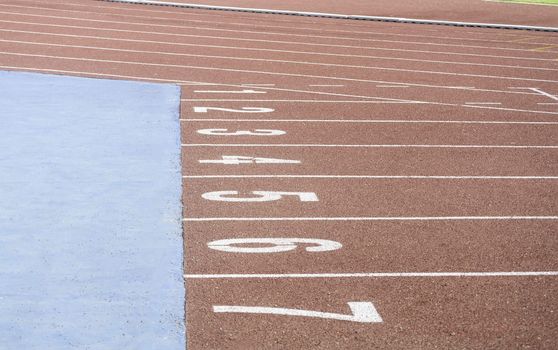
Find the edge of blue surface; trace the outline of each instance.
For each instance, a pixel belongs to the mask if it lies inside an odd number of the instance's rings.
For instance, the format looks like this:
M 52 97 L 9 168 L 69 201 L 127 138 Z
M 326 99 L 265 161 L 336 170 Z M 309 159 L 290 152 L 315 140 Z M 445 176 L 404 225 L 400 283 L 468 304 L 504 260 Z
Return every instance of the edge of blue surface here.
M 0 349 L 185 349 L 183 261 L 179 110 L 180 88 L 175 85 L 0 71 L 0 281 Z

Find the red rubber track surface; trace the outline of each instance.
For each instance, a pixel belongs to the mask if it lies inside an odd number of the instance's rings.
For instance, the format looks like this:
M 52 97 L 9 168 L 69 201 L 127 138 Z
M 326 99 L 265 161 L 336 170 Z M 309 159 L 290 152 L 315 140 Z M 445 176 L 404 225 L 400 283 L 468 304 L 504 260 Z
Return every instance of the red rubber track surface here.
M 188 349 L 554 349 L 558 335 L 558 201 L 558 34 L 340 20 L 197 10 L 79 0 L 65 1 L 14 0 L 0 4 L 0 69 L 173 83 L 182 85 L 181 125 L 183 146 L 185 267 Z M 520 6 L 478 2 L 484 18 L 458 8 L 455 1 L 422 1 L 420 10 L 405 2 L 355 2 L 281 3 L 283 9 L 513 23 L 518 17 L 496 9 Z M 552 25 L 554 7 L 523 7 L 522 24 Z M 370 303 L 383 322 L 367 323 L 351 317 L 349 302 Z M 238 244 L 228 246 L 215 240 L 284 238 L 281 244 Z M 272 247 L 285 250 L 272 253 L 244 253 L 238 248 L 267 249 Z M 262 197 L 252 191 L 295 192 L 300 194 Z M 223 6 L 256 6 L 253 2 L 228 0 Z M 334 250 L 311 251 L 325 242 Z M 217 191 L 238 191 L 220 197 Z M 246 198 L 242 201 L 225 201 L 221 198 Z
M 282 1 L 272 0 L 263 2 L 259 0 L 228 0 L 225 5 L 222 0 L 170 0 L 165 2 L 240 7 L 311 12 L 336 13 L 340 14 L 394 17 L 484 23 L 492 23 L 543 26 L 558 27 L 558 6 L 540 5 L 530 5 L 514 3 L 495 2 L 482 0 L 421 0 L 411 0 L 375 1 L 365 0 L 347 0 L 343 1 L 329 0 L 313 1 L 291 0 Z

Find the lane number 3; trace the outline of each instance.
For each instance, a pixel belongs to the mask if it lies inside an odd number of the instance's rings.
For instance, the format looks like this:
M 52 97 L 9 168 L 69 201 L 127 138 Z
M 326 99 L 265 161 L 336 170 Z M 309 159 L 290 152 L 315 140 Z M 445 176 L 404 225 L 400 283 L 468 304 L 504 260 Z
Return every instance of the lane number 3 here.
M 228 131 L 228 129 L 201 129 L 197 131 L 198 133 L 204 135 L 230 136 L 277 136 L 286 134 L 286 132 L 282 130 L 268 129 L 256 129 L 252 131 L 248 130 Z

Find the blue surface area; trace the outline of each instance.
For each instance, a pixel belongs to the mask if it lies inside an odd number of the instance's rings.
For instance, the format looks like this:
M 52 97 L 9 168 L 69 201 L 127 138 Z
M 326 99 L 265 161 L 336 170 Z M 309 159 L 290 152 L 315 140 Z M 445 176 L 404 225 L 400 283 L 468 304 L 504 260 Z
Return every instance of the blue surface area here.
M 18 350 L 45 349 L 184 349 L 184 287 L 182 274 L 181 195 L 179 111 L 180 92 L 178 86 L 111 80 L 103 80 L 0 71 L 0 349 Z

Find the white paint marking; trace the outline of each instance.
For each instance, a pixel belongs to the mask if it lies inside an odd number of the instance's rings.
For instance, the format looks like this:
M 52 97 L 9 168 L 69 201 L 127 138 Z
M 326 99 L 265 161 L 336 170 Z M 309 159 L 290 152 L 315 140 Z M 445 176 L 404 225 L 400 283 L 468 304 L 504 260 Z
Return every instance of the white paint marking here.
M 343 87 L 346 85 L 339 85 L 323 84 L 310 84 L 307 86 L 314 87 Z
M 295 309 L 272 307 L 242 306 L 226 306 L 214 305 L 212 310 L 216 313 L 239 313 L 280 315 L 319 318 L 362 323 L 381 323 L 383 321 L 379 314 L 371 302 L 348 302 L 352 314 L 348 315 L 335 313 L 323 312 Z
M 498 90 L 480 89 L 476 89 L 473 87 L 459 87 L 443 86 L 439 86 L 423 84 L 414 84 L 406 83 L 406 84 L 414 86 L 434 87 L 438 88 L 457 89 L 474 89 L 478 91 L 485 91 L 505 93 L 512 93 L 529 94 L 527 93 L 502 91 Z M 259 86 L 274 86 L 274 84 L 246 84 L 240 86 L 245 86 L 245 85 L 254 87 Z M 27 44 L 45 45 L 44 43 L 23 42 Z M 25 31 L 12 31 L 0 29 L 0 31 L 17 32 L 23 32 L 28 33 Z M 109 40 L 111 38 L 97 37 L 90 37 L 93 38 L 97 38 Z M 45 33 L 33 32 L 28 32 L 30 33 L 43 34 Z M 129 41 L 139 41 L 144 42 L 141 40 L 126 40 Z M 98 49 L 100 48 L 94 47 L 87 47 L 93 49 Z M 159 52 L 159 54 L 168 54 L 170 53 Z M 116 50 L 111 48 L 106 48 L 106 50 Z M 195 85 L 205 85 L 201 83 Z M 52 35 L 62 35 L 60 34 L 51 34 Z M 159 42 L 153 41 L 154 44 Z M 53 44 L 46 44 L 51 45 L 58 46 Z M 0 40 L 1 41 L 8 41 L 6 40 Z M 175 43 L 168 43 L 171 44 L 177 44 Z M 63 36 L 69 36 L 68 34 Z M 76 37 L 82 37 L 81 35 Z M 156 51 L 151 53 L 157 53 Z M 351 80 L 350 78 L 345 80 Z M 213 85 L 219 85 L 218 83 Z M 79 46 L 73 46 L 76 47 L 81 47 Z M 207 85 L 212 85 L 210 84 L 204 84 Z M 226 84 L 220 84 L 225 85 Z
M 200 122 L 215 121 L 238 122 L 270 122 L 319 123 L 394 123 L 413 124 L 417 123 L 420 124 L 424 123 L 457 124 L 507 124 L 530 125 L 558 125 L 558 122 L 546 121 L 503 121 L 459 120 L 384 120 L 336 119 L 230 119 L 208 118 L 203 119 L 201 118 L 185 118 L 179 120 L 182 122 Z
M 407 88 L 410 86 L 406 85 L 376 85 L 376 87 L 381 88 Z
M 264 94 L 268 92 L 264 91 L 259 91 L 246 89 L 246 90 L 237 91 L 227 90 L 217 91 L 219 90 L 194 90 L 194 93 L 207 93 L 226 94 Z
M 508 111 L 523 112 L 527 113 L 546 114 L 558 114 L 558 112 L 539 111 L 529 110 L 518 109 L 508 108 L 493 107 L 476 105 L 464 105 L 466 104 L 460 106 L 464 107 L 475 108 L 488 109 L 495 110 Z M 442 104 L 437 104 L 440 105 Z
M 268 129 L 264 129 L 244 130 L 240 130 L 229 132 L 228 129 L 200 129 L 196 131 L 199 134 L 211 136 L 279 136 L 284 135 L 288 132 L 282 130 Z
M 225 32 L 241 33 L 271 36 L 285 36 L 294 37 L 313 38 L 309 41 L 316 41 L 313 39 L 326 39 L 330 41 L 355 41 L 359 43 L 366 42 L 374 42 L 391 43 L 447 47 L 468 48 L 507 51 L 515 51 L 530 52 L 530 49 L 489 46 L 475 45 L 465 45 L 461 43 L 452 44 L 431 42 L 378 39 L 358 37 L 336 36 L 301 34 L 281 32 L 244 30 L 194 26 L 180 26 L 163 24 L 135 22 L 126 22 L 111 20 L 90 19 L 84 18 L 76 18 L 82 22 L 86 22 L 129 25 L 133 25 L 147 27 L 149 34 L 162 34 L 180 36 L 184 35 L 174 33 L 153 31 L 153 27 L 166 28 L 189 29 L 210 31 Z M 12 11 L 0 11 L 1 14 L 10 15 L 19 15 L 29 17 L 50 18 L 54 19 L 71 20 L 75 18 L 64 16 L 56 16 L 40 14 L 20 13 Z M 117 29 L 107 28 L 105 30 L 125 31 Z M 102 30 L 105 28 L 93 28 L 98 30 Z M 30 22 L 21 22 L 28 24 Z
M 277 84 L 258 84 L 254 83 L 254 84 L 247 83 L 243 83 L 242 85 L 241 83 L 241 86 L 252 87 L 257 87 L 261 86 L 263 87 L 267 86 L 272 87 L 276 85 Z
M 500 105 L 503 103 L 495 102 L 466 102 L 467 105 Z
M 319 239 L 297 238 L 238 238 L 236 239 L 226 239 L 209 242 L 207 245 L 210 249 L 232 253 L 275 253 L 291 251 L 297 248 L 297 243 L 314 245 L 304 248 L 308 252 L 321 252 L 338 250 L 342 248 L 342 244 L 336 241 Z M 252 245 L 256 244 L 269 246 L 257 247 L 252 246 L 244 247 L 239 247 L 235 245 L 242 245 L 247 244 Z
M 199 163 L 204 164 L 222 164 L 229 165 L 252 164 L 299 164 L 302 162 L 298 160 L 292 160 L 271 158 L 253 157 L 247 156 L 223 155 L 221 160 L 199 160 Z
M 311 51 L 287 50 L 243 47 L 236 46 L 209 45 L 182 43 L 176 43 L 161 41 L 130 39 L 125 39 L 95 36 L 74 35 L 54 33 L 49 33 L 0 29 L 0 31 L 32 34 L 46 36 L 57 36 L 81 38 L 89 38 L 109 41 L 136 42 L 161 44 L 165 44 L 177 46 L 198 47 L 219 48 L 234 50 L 254 51 L 275 52 L 294 53 L 304 55 L 365 58 L 394 61 L 395 60 L 417 62 L 423 62 L 452 65 L 461 65 L 491 67 L 533 70 L 552 71 L 558 71 L 558 69 L 540 67 L 478 63 L 453 61 L 433 60 L 387 57 L 383 56 L 338 54 L 332 53 Z M 174 52 L 154 51 L 137 50 L 95 46 L 69 45 L 57 44 L 29 41 L 5 40 L 0 40 L 4 42 L 23 43 L 27 44 L 60 47 L 89 48 L 89 49 L 124 52 L 147 53 L 162 55 L 175 56 L 186 56 L 183 54 Z M 274 86 L 274 84 L 247 84 L 252 87 L 263 86 Z M 452 88 L 474 89 L 476 87 L 456 87 Z M 398 50 L 401 51 L 409 51 L 407 50 Z
M 327 30 L 323 28 L 319 28 L 301 27 L 297 26 L 297 30 L 303 30 L 324 32 L 347 33 L 354 34 L 383 35 L 426 38 L 465 41 L 478 41 L 485 42 L 508 43 L 510 40 L 504 40 L 485 39 L 484 36 L 476 38 L 470 37 L 461 37 L 431 36 L 422 34 L 406 34 L 386 32 L 370 31 L 344 30 L 337 28 L 334 30 Z M 272 28 L 292 29 L 292 26 L 282 26 L 257 23 L 257 24 L 233 22 L 222 22 L 198 20 L 185 19 L 186 22 L 211 23 L 212 25 L 216 23 L 242 26 Z M 67 12 L 90 13 L 90 11 L 51 9 L 46 9 L 43 7 L 27 6 L 8 4 L 0 4 L 0 6 L 16 7 L 28 9 L 30 8 L 35 9 Z M 151 20 L 155 19 L 168 20 L 171 18 L 166 17 L 144 16 L 131 15 L 126 12 L 126 17 L 138 18 Z M 224 17 L 224 15 L 212 14 L 194 14 L 190 11 L 187 16 L 210 17 Z M 138 9 L 134 11 L 162 14 L 163 13 L 176 14 L 175 12 L 165 11 L 153 11 L 142 9 Z M 532 35 L 531 36 L 520 40 L 537 40 L 542 37 Z M 346 27 L 369 28 L 366 26 L 356 25 L 346 23 Z M 96 8 L 106 9 L 106 7 L 92 6 L 85 6 L 89 9 Z M 280 22 L 292 23 L 292 21 L 275 19 L 275 21 Z M 440 32 L 432 29 L 424 28 L 425 32 L 430 31 L 436 33 Z M 65 3 L 73 6 L 80 6 L 85 7 L 81 4 Z M 314 24 L 320 26 L 318 22 L 309 21 L 308 24 Z M 532 42 L 529 44 L 539 44 L 543 45 L 548 43 Z M 475 32 L 463 32 L 470 34 L 480 34 Z M 515 34 L 508 34 L 506 35 L 517 37 Z M 506 34 L 500 34 L 501 37 Z
M 243 107 L 240 109 L 235 109 L 216 107 L 207 107 L 195 106 L 197 107 L 193 107 L 194 112 L 197 113 L 206 113 L 211 110 L 216 111 L 228 112 L 233 113 L 269 113 L 274 111 L 275 110 L 271 108 L 259 107 Z
M 536 103 L 539 105 L 558 105 L 558 103 Z
M 210 217 L 188 218 L 183 218 L 183 221 L 190 222 L 223 221 L 485 221 L 524 220 L 539 220 L 548 221 L 558 220 L 558 216 L 434 216 L 432 217 Z
M 464 56 L 493 58 L 519 60 L 542 61 L 554 61 L 554 59 L 527 57 L 491 55 L 456 52 L 451 52 L 424 50 L 416 50 L 362 46 L 326 44 L 307 42 L 296 42 L 277 40 L 234 37 L 226 37 L 202 35 L 182 34 L 147 31 L 140 31 L 117 29 L 107 29 L 95 27 L 79 26 L 59 25 L 34 22 L 28 22 L 0 20 L 0 22 L 28 25 L 84 29 L 102 31 L 148 34 L 154 34 L 172 36 L 203 38 L 224 40 L 258 42 L 285 44 L 308 46 L 333 47 L 350 49 L 371 50 L 423 53 L 430 54 Z M 38 34 L 55 36 L 57 35 L 89 38 L 96 38 L 106 40 L 113 40 L 173 44 L 179 46 L 221 47 L 216 46 L 170 42 L 123 39 L 101 37 L 81 36 L 76 36 L 65 34 L 48 33 L 40 32 L 20 31 L 4 29 L 0 29 L 0 31 L 15 32 L 23 32 L 33 34 Z M 298 53 L 296 51 L 292 51 L 276 50 L 279 51 Z M 434 63 L 442 63 L 445 61 L 431 61 Z M 299 52 L 304 53 L 312 54 L 312 52 Z M 527 69 L 530 67 L 517 67 Z M 248 50 L 251 48 L 239 48 Z M 269 49 L 263 49 L 266 51 L 272 51 Z M 346 55 L 351 58 L 354 55 Z M 228 48 L 233 49 L 236 47 L 229 47 Z M 389 57 L 383 57 L 382 58 L 389 59 Z M 377 57 L 370 56 L 372 59 Z M 456 65 L 461 62 L 455 62 Z M 325 52 L 321 54 L 327 55 Z M 448 64 L 454 62 L 447 62 Z
M 227 56 L 202 55 L 198 54 L 190 54 L 182 53 L 181 56 L 204 58 L 210 58 L 231 60 L 270 62 L 281 63 L 316 66 L 333 67 L 363 69 L 383 71 L 390 71 L 414 73 L 440 75 L 471 77 L 511 80 L 541 82 L 554 83 L 558 83 L 558 80 L 539 79 L 524 77 L 518 77 L 502 75 L 490 75 L 450 72 L 430 70 L 423 70 L 399 68 L 376 66 L 350 65 L 343 64 L 327 63 L 304 61 L 298 61 L 260 58 L 247 57 Z M 180 67 L 188 68 L 190 66 L 184 66 L 173 64 L 164 64 L 146 63 L 146 65 L 157 66 Z M 13 52 L 4 52 L 1 54 L 11 55 L 18 54 Z M 31 55 L 19 54 L 25 56 L 29 56 Z M 107 61 L 105 60 L 96 60 L 99 61 Z M 130 64 L 133 62 L 125 62 Z
M 551 99 L 557 101 L 558 101 L 558 97 L 544 91 L 540 89 L 536 88 L 530 88 L 528 89 L 538 93 L 550 98 Z
M 241 194 L 237 191 L 214 191 L 212 192 L 207 192 L 202 194 L 202 198 L 212 201 L 233 202 L 267 202 L 280 200 L 285 196 L 293 196 L 298 197 L 301 202 L 315 202 L 320 201 L 314 192 L 296 192 L 274 191 L 251 191 L 250 193 L 256 197 L 231 197 Z
M 349 179 L 435 179 L 458 180 L 462 179 L 467 180 L 557 180 L 558 176 L 439 176 L 405 175 L 397 176 L 399 175 L 315 175 L 184 175 L 183 178 L 194 179 L 208 179 L 231 178 L 304 178 Z
M 299 90 L 294 89 L 272 88 L 267 88 L 277 91 L 283 91 L 305 93 L 332 96 L 341 96 L 354 98 L 375 99 L 385 101 L 397 101 L 403 103 L 410 103 L 447 106 L 458 107 L 481 108 L 486 109 L 506 111 L 511 111 L 529 113 L 558 115 L 558 112 L 534 110 L 527 110 L 504 108 L 482 106 L 462 105 L 450 103 L 422 101 L 417 101 L 390 99 L 379 97 L 355 95 L 326 92 Z M 0 65 L 0 68 L 32 71 L 84 75 L 102 77 L 122 78 L 146 81 L 168 82 L 182 84 L 190 84 L 198 82 L 185 81 L 174 79 L 167 79 L 151 77 L 135 76 L 91 72 L 54 69 L 48 69 L 36 67 L 8 66 L 4 66 Z M 264 74 L 270 74 L 300 76 L 291 74 L 266 72 L 258 72 Z M 238 85 L 230 84 L 216 83 L 213 85 L 224 86 L 230 86 L 239 87 Z M 57 57 L 63 59 L 91 61 L 89 59 L 71 58 Z M 504 92 L 498 90 L 476 89 L 476 91 Z M 352 80 L 354 79 L 329 77 L 320 77 L 322 78 L 333 79 Z M 216 68 L 204 67 L 195 67 L 195 68 L 211 70 Z M 53 56 L 39 55 L 27 55 L 30 56 L 36 56 L 53 58 Z M 450 88 L 452 87 L 433 86 L 429 86 L 433 88 Z M 147 63 L 130 63 L 133 64 L 144 65 Z M 125 63 L 127 62 L 116 61 L 116 63 Z M 218 70 L 231 71 L 228 69 L 220 69 Z M 202 83 L 206 85 L 211 83 Z
M 558 146 L 550 145 L 421 145 L 417 144 L 413 145 L 395 144 L 385 144 L 353 145 L 345 144 L 347 145 L 331 144 L 182 144 L 181 147 L 325 147 L 334 148 L 338 147 L 343 148 L 491 148 L 514 149 L 558 149 Z
M 422 102 L 406 101 L 359 101 L 349 100 L 351 101 L 343 100 L 292 100 L 294 99 L 287 100 L 281 99 L 277 100 L 267 99 L 269 100 L 259 99 L 181 99 L 181 101 L 188 102 L 270 102 L 293 103 L 347 103 L 370 104 L 419 104 Z
M 558 276 L 558 271 L 515 271 L 511 272 L 381 272 L 359 273 L 296 273 L 274 274 L 185 274 L 183 278 L 192 279 L 257 279 L 268 278 L 272 279 L 293 278 L 419 278 L 423 277 L 430 278 L 438 278 L 455 277 L 459 278 L 466 277 L 529 277 Z

